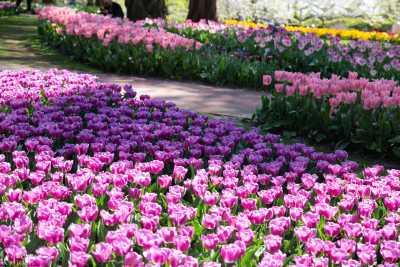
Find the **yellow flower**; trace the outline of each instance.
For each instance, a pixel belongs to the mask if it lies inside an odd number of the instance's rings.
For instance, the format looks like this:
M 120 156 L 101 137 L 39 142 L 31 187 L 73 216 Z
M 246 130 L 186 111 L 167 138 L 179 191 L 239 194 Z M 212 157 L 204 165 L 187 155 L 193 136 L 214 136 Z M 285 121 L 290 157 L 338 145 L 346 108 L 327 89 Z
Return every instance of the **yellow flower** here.
M 295 31 L 307 33 L 314 33 L 320 36 L 333 35 L 346 39 L 355 39 L 370 40 L 393 41 L 400 41 L 400 36 L 397 34 L 391 34 L 384 32 L 375 32 L 377 31 L 370 32 L 366 32 L 358 30 L 352 29 L 340 29 L 318 28 L 297 27 L 293 26 L 286 26 L 285 28 L 289 31 Z
M 294 32 L 313 33 L 321 37 L 329 35 L 333 35 L 345 39 L 353 39 L 370 40 L 391 41 L 400 42 L 400 34 L 392 34 L 385 32 L 375 32 L 377 31 L 370 32 L 366 32 L 358 30 L 350 29 L 341 29 L 319 28 L 314 28 L 291 26 L 285 26 L 286 30 Z M 269 26 L 261 23 L 256 23 L 248 21 L 226 20 L 224 23 L 227 25 L 235 25 L 244 27 L 259 28 L 265 28 Z
M 227 20 L 223 22 L 227 25 L 240 26 L 251 28 L 264 28 L 268 27 L 268 25 L 260 23 L 256 23 L 248 21 L 231 20 Z

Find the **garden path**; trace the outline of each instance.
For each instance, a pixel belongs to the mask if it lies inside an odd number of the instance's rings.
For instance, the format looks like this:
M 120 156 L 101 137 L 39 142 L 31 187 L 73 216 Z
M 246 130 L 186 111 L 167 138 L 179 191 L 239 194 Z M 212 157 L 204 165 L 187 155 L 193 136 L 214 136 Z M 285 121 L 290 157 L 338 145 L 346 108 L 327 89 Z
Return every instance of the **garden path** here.
M 40 69 L 44 70 L 52 68 L 58 68 L 67 69 L 79 72 L 85 72 L 92 73 L 98 76 L 101 81 L 116 83 L 126 83 L 133 84 L 136 91 L 140 94 L 145 94 L 155 97 L 175 102 L 179 107 L 192 110 L 203 113 L 233 117 L 238 118 L 249 118 L 259 104 L 262 92 L 240 89 L 217 87 L 197 83 L 172 81 L 146 77 L 142 77 L 105 73 L 74 62 L 67 57 L 62 56 L 52 51 L 48 51 L 41 48 L 38 40 L 37 40 L 36 27 L 37 20 L 35 16 L 29 15 L 21 15 L 10 17 L 0 18 L 0 70 L 11 69 L 17 70 L 26 69 Z

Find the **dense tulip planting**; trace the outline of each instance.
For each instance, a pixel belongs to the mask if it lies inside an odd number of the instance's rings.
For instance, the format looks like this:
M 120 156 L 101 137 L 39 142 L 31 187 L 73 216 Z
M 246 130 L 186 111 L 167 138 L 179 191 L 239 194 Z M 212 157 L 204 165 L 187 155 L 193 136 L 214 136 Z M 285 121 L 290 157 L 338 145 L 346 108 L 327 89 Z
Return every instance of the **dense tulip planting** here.
M 352 40 L 344 42 L 337 36 L 329 35 L 324 39 L 313 33 L 291 32 L 283 28 L 247 27 L 239 25 L 228 25 L 204 22 L 194 23 L 189 21 L 182 24 L 168 26 L 171 30 L 189 38 L 193 38 L 209 45 L 236 55 L 241 58 L 253 61 L 266 61 L 276 70 L 311 72 L 320 72 L 325 77 L 329 77 L 332 73 L 344 76 L 350 71 L 354 71 L 367 78 L 383 78 L 400 80 L 400 45 L 386 42 L 358 40 Z
M 138 99 L 131 87 L 97 83 L 92 76 L 53 71 L 48 73 L 32 72 L 0 72 L 0 88 L 15 92 L 20 96 L 16 99 L 5 98 L 2 103 L 3 111 L 0 116 L 0 190 L 2 197 L 0 208 L 0 228 L 1 260 L 8 265 L 46 266 L 52 265 L 89 266 L 103 265 L 112 266 L 273 266 L 292 265 L 301 266 L 356 266 L 380 264 L 395 267 L 400 258 L 399 225 L 400 170 L 385 170 L 380 166 L 369 167 L 357 175 L 357 163 L 347 160 L 347 152 L 321 153 L 303 144 L 282 144 L 278 135 L 260 135 L 256 129 L 246 131 L 229 122 L 210 119 L 194 112 L 177 108 L 174 104 L 142 96 Z
M 400 157 L 400 86 L 393 80 L 377 80 L 371 81 L 358 77 L 357 73 L 349 73 L 349 78 L 342 78 L 334 75 L 329 79 L 322 79 L 319 73 L 307 74 L 276 71 L 274 75 L 273 93 L 262 98 L 262 107 L 256 112 L 256 120 L 261 124 L 265 123 L 268 129 L 275 127 L 296 130 L 318 141 L 335 140 L 343 145 L 352 143 L 377 152 L 393 152 Z M 265 85 L 269 87 L 273 78 L 267 74 L 264 78 Z
M 109 71 L 161 76 L 166 78 L 200 80 L 217 84 L 232 84 L 237 86 L 262 87 L 262 73 L 269 69 L 267 62 L 244 62 L 227 54 L 217 54 L 212 51 L 208 51 L 197 41 L 167 31 L 162 27 L 151 25 L 152 21 L 142 21 L 134 23 L 127 20 L 118 19 L 82 12 L 68 8 L 52 7 L 47 7 L 38 11 L 40 20 L 39 31 L 42 41 L 77 59 Z
M 174 50 L 178 48 L 183 48 L 186 50 L 201 48 L 201 44 L 191 39 L 185 38 L 175 34 L 166 31 L 162 28 L 145 28 L 142 22 L 134 23 L 128 20 L 114 19 L 110 17 L 82 12 L 71 8 L 53 7 L 48 7 L 40 10 L 38 14 L 40 19 L 47 19 L 54 23 L 62 26 L 66 34 L 88 38 L 97 38 L 102 41 L 106 47 L 115 39 L 124 44 L 130 43 L 135 44 L 143 44 L 149 52 L 153 52 L 155 44 L 165 49 L 169 49 Z
M 394 34 L 386 32 L 370 31 L 362 31 L 354 29 L 346 29 L 324 28 L 303 27 L 299 26 L 285 26 L 286 30 L 294 32 L 310 33 L 314 33 L 319 36 L 324 37 L 331 35 L 337 36 L 343 39 L 351 39 L 372 40 L 387 41 L 396 42 L 400 42 L 400 38 L 399 34 Z M 226 20 L 223 24 L 229 25 L 245 27 L 249 28 L 268 28 L 267 24 L 260 23 L 256 23 L 249 21 L 230 20 Z
M 216 84 L 228 84 L 253 88 L 262 88 L 262 74 L 271 74 L 276 70 L 311 72 L 321 72 L 323 77 L 329 77 L 333 73 L 344 76 L 350 71 L 356 71 L 361 77 L 372 78 L 380 78 L 400 80 L 400 45 L 375 41 L 351 41 L 344 43 L 337 37 L 321 38 L 311 33 L 289 32 L 284 29 L 239 27 L 216 23 L 193 23 L 189 21 L 181 24 L 173 24 L 160 20 L 147 20 L 133 23 L 126 20 L 116 19 L 77 11 L 69 8 L 47 7 L 39 10 L 39 32 L 43 41 L 59 49 L 65 53 L 110 71 L 155 75 L 170 78 L 180 78 L 207 81 Z
M 15 3 L 5 2 L 0 2 L 0 16 L 12 15 L 16 13 L 16 5 Z

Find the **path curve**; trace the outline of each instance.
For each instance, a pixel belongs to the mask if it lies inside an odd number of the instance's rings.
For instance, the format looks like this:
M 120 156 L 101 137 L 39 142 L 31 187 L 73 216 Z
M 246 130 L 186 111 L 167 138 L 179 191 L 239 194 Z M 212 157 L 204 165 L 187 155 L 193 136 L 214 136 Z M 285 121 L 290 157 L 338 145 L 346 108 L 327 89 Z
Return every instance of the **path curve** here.
M 0 18 L 0 70 L 10 70 L 37 69 L 46 70 L 52 68 L 61 68 L 79 72 L 83 71 L 97 75 L 101 81 L 123 84 L 129 83 L 133 85 L 136 91 L 140 94 L 145 94 L 155 97 L 175 102 L 179 107 L 196 111 L 202 113 L 227 116 L 238 118 L 250 118 L 252 114 L 260 103 L 260 99 L 262 92 L 242 89 L 238 89 L 223 87 L 217 87 L 191 82 L 182 82 L 158 79 L 156 78 L 146 78 L 129 75 L 120 75 L 101 72 L 78 64 L 70 63 L 66 65 L 64 61 L 68 61 L 68 58 L 57 55 L 50 56 L 42 53 L 40 49 L 35 48 L 32 44 L 30 40 L 35 39 L 36 33 L 36 17 L 31 15 L 21 15 L 18 17 Z

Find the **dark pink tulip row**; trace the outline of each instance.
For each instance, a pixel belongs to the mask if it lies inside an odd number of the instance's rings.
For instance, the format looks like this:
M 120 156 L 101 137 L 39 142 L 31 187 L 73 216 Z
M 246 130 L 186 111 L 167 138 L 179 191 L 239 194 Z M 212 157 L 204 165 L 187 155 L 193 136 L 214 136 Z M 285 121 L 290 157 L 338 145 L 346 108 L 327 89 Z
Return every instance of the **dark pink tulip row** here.
M 191 111 L 179 109 L 172 103 L 143 96 L 137 97 L 131 87 L 99 83 L 91 76 L 73 74 L 65 71 L 52 71 L 47 73 L 33 72 L 0 72 L 0 83 L 12 84 L 18 99 L 7 98 L 3 102 L 4 111 L 0 115 L 0 192 L 2 199 L 0 206 L 0 242 L 3 263 L 11 265 L 22 264 L 29 266 L 91 266 L 95 263 L 113 266 L 200 266 L 211 267 L 232 264 L 236 266 L 280 266 L 284 265 L 309 266 L 328 266 L 332 264 L 347 266 L 375 265 L 395 266 L 400 258 L 399 228 L 400 224 L 400 170 L 385 170 L 380 166 L 365 168 L 360 175 L 357 163 L 350 161 L 346 152 L 323 153 L 303 144 L 284 144 L 276 134 L 260 135 L 257 129 L 246 131 L 231 122 L 211 119 Z M 66 89 L 63 93 L 58 93 L 50 84 Z M 78 89 L 73 85 L 82 84 Z M 10 87 L 0 85 L 5 90 Z

